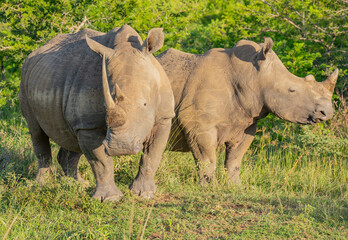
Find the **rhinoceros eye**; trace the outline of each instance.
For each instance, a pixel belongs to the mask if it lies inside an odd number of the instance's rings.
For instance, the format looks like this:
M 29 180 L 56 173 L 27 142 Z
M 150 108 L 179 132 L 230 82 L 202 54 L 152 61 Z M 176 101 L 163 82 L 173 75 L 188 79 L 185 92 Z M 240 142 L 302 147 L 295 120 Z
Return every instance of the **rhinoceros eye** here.
M 142 104 L 145 106 L 148 104 L 146 103 Z
M 296 92 L 296 89 L 292 88 L 289 88 L 289 92 L 292 93 Z

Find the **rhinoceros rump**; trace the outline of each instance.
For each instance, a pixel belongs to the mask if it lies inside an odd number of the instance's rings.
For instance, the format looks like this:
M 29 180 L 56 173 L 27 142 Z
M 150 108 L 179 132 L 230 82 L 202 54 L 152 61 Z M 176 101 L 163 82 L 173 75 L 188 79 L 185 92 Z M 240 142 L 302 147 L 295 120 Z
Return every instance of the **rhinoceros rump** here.
M 169 147 L 173 151 L 191 151 L 198 164 L 200 181 L 203 185 L 214 177 L 216 166 L 216 148 L 221 144 L 226 144 L 226 155 L 225 164 L 230 180 L 234 183 L 239 183 L 239 175 L 242 158 L 252 141 L 256 132 L 257 120 L 263 118 L 270 112 L 288 121 L 303 124 L 310 124 L 330 119 L 333 115 L 333 109 L 331 99 L 338 74 L 338 69 L 324 82 L 316 82 L 312 74 L 302 79 L 290 73 L 272 50 L 273 41 L 267 37 L 264 44 L 258 44 L 251 41 L 241 40 L 231 49 L 213 49 L 201 55 L 194 55 L 171 49 L 166 51 L 157 57 L 169 77 L 175 97 L 176 119 L 173 123 Z
M 58 35 L 43 46 L 30 54 L 23 65 L 19 98 L 22 112 L 27 121 L 34 149 L 39 165 L 37 180 L 43 183 L 49 171 L 51 160 L 50 138 L 61 146 L 57 159 L 61 165 L 65 174 L 82 181 L 77 169 L 79 159 L 83 152 L 89 161 L 96 179 L 96 189 L 93 197 L 103 201 L 120 199 L 122 193 L 114 184 L 114 172 L 112 156 L 138 153 L 142 148 L 143 150 L 139 172 L 131 187 L 133 192 L 145 197 L 151 197 L 156 188 L 153 178 L 158 166 L 170 132 L 171 119 L 174 115 L 174 99 L 169 81 L 164 71 L 152 54 L 163 46 L 163 36 L 162 29 L 151 29 L 144 43 L 136 32 L 125 24 L 122 28 L 115 28 L 106 34 L 87 29 L 75 34 Z

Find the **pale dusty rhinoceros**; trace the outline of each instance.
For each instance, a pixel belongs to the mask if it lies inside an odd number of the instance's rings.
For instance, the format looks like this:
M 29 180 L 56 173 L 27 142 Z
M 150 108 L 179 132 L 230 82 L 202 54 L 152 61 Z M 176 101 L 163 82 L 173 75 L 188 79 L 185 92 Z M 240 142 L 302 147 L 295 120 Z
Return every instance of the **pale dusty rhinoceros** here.
M 154 176 L 159 164 L 170 132 L 171 120 L 174 116 L 174 99 L 168 78 L 161 66 L 152 54 L 162 47 L 164 38 L 162 29 L 151 29 L 147 38 L 143 44 L 140 37 L 128 24 L 122 27 L 111 30 L 107 34 L 87 29 L 74 34 L 58 35 L 43 46 L 30 54 L 23 65 L 19 97 L 22 112 L 27 121 L 39 167 L 37 177 L 38 182 L 42 182 L 49 171 L 51 160 L 50 138 L 61 147 L 57 158 L 65 173 L 78 180 L 82 180 L 77 170 L 77 165 L 82 152 L 86 156 L 92 168 L 96 181 L 96 189 L 93 197 L 103 201 L 120 199 L 123 193 L 115 186 L 113 160 L 110 156 L 135 154 L 143 150 L 138 174 L 131 186 L 133 193 L 150 198 L 156 190 Z
M 333 109 L 331 99 L 338 74 L 338 69 L 324 82 L 317 82 L 311 74 L 302 79 L 289 72 L 272 49 L 272 39 L 266 38 L 264 44 L 258 44 L 251 41 L 241 40 L 231 49 L 213 49 L 201 55 L 188 54 L 174 49 L 169 49 L 157 57 L 169 77 L 175 98 L 176 118 L 172 126 L 172 133 L 169 148 L 175 151 L 192 151 L 194 157 L 198 164 L 200 181 L 203 185 L 213 177 L 216 167 L 216 148 L 221 144 L 226 144 L 226 155 L 225 164 L 230 180 L 234 183 L 239 183 L 239 176 L 242 158 L 254 138 L 258 120 L 265 117 L 270 112 L 287 121 L 304 124 L 310 124 L 330 119 L 333 115 Z

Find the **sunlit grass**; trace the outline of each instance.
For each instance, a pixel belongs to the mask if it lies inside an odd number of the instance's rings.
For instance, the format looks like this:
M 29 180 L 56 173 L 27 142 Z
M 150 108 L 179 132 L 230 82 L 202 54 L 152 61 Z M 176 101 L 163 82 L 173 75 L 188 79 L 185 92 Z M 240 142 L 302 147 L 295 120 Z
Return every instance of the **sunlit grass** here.
M 40 186 L 34 181 L 37 167 L 26 125 L 15 104 L 12 108 L 3 109 L 0 121 L 0 210 L 0 237 L 5 235 L 10 239 L 84 239 L 138 239 L 142 238 L 163 239 L 188 239 L 221 238 L 226 239 L 253 238 L 277 238 L 346 239 L 348 235 L 347 226 L 348 207 L 347 184 L 348 175 L 346 138 L 342 138 L 345 134 L 346 128 L 340 128 L 344 132 L 335 133 L 330 125 L 302 127 L 284 122 L 272 117 L 260 124 L 257 136 L 244 158 L 241 171 L 241 186 L 234 186 L 229 183 L 224 168 L 224 149 L 218 152 L 217 182 L 205 188 L 198 185 L 198 173 L 191 153 L 165 152 L 155 179 L 158 186 L 158 192 L 153 200 L 144 200 L 130 194 L 128 187 L 136 175 L 138 167 L 140 155 L 115 158 L 114 164 L 115 180 L 119 188 L 125 193 L 125 197 L 118 203 L 100 203 L 91 198 L 95 184 L 91 169 L 86 159 L 82 157 L 79 167 L 83 177 L 91 182 L 91 186 L 87 190 L 70 178 L 62 176 L 62 172 L 55 158 L 59 147 L 52 142 L 53 158 L 54 156 L 52 178 L 46 186 Z M 324 140 L 326 147 L 319 146 Z

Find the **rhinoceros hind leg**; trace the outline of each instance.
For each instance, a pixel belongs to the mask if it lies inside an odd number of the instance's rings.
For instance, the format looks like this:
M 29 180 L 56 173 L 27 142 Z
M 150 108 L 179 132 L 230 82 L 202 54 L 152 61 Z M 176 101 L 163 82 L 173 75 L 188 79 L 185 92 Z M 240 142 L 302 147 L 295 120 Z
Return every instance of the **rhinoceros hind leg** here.
M 225 167 L 227 171 L 228 177 L 231 183 L 236 185 L 240 185 L 240 177 L 239 177 L 241 165 L 242 160 L 243 156 L 249 147 L 253 140 L 255 135 L 257 124 L 255 123 L 245 130 L 242 139 L 242 141 L 236 146 L 233 145 L 228 142 L 227 141 L 226 146 Z
M 78 166 L 79 160 L 82 154 L 70 151 L 61 147 L 58 153 L 57 158 L 58 161 L 61 166 L 63 171 L 65 175 L 73 178 L 84 186 L 87 187 L 89 186 L 89 182 L 82 178 L 78 170 Z
M 151 136 L 145 144 L 143 151 L 144 154 L 142 155 L 141 159 L 138 173 L 134 181 L 130 186 L 132 193 L 140 196 L 144 198 L 152 198 L 157 188 L 154 181 L 154 177 L 159 165 L 168 140 L 169 135 L 171 127 L 171 119 L 165 119 L 155 125 L 152 131 Z
M 194 157 L 196 161 L 198 167 L 199 175 L 199 182 L 203 187 L 211 183 L 215 182 L 216 158 L 217 138 L 217 132 L 215 128 L 208 131 L 189 131 L 187 139 Z
M 38 160 L 38 171 L 36 176 L 36 180 L 42 185 L 46 183 L 50 174 L 50 167 L 52 162 L 50 142 L 49 143 L 49 138 L 42 129 L 34 116 L 25 93 L 21 85 L 19 92 L 19 101 L 22 113 L 25 118 L 27 122 L 33 146 L 34 152 Z
M 27 120 L 32 141 L 33 145 L 34 152 L 38 160 L 38 171 L 36 177 L 36 179 L 40 185 L 44 185 L 47 181 L 49 177 L 50 173 L 50 169 L 52 161 L 51 153 L 51 149 L 50 145 L 49 138 L 37 123 L 31 120 Z
M 32 140 L 33 144 L 34 152 L 38 160 L 38 171 L 36 177 L 37 182 L 41 185 L 43 185 L 47 182 L 50 175 L 50 169 L 52 161 L 51 154 L 51 150 L 49 142 L 49 137 L 48 139 L 47 135 L 42 132 L 41 134 L 33 133 L 31 135 Z
M 108 201 L 118 201 L 122 198 L 123 194 L 116 186 L 114 180 L 114 170 L 113 159 L 106 154 L 104 145 L 102 143 L 105 137 L 105 130 L 102 129 L 98 130 L 80 130 L 77 135 L 80 147 L 90 164 L 96 180 L 96 189 L 94 193 L 93 198 L 100 200 L 101 202 Z

